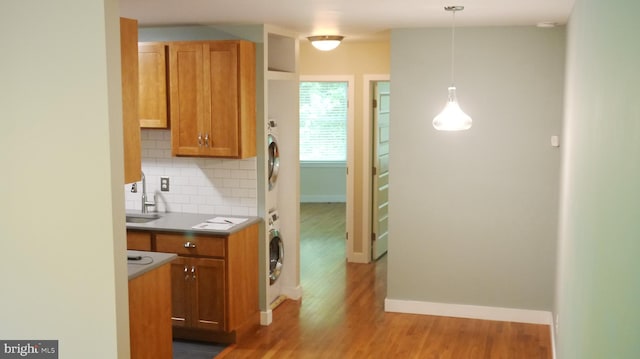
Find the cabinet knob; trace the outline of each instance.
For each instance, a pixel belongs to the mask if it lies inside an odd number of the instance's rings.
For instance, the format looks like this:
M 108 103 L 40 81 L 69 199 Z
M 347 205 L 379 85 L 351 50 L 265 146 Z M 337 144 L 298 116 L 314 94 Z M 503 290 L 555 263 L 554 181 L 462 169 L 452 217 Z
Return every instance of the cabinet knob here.
M 205 147 L 209 147 L 209 134 L 207 134 L 209 133 L 205 134 L 205 138 L 204 139 L 205 143 Z
M 202 135 L 200 132 L 198 135 L 198 146 L 201 147 L 202 147 L 203 143 Z
M 195 280 L 196 278 L 195 270 L 196 272 L 195 266 L 192 266 L 191 269 L 192 279 Z
M 188 280 L 189 278 L 188 270 L 188 266 L 186 264 L 184 267 L 185 280 Z
M 184 245 L 185 248 L 196 248 L 196 244 L 191 242 L 192 241 L 187 241 Z

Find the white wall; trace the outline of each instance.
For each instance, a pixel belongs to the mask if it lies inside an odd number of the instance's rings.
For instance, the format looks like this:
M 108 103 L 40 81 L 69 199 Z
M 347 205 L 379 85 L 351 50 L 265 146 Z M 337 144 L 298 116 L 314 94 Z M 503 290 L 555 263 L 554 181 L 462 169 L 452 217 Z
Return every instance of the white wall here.
M 241 160 L 229 159 L 182 157 L 171 157 L 170 130 L 142 130 L 142 169 L 145 174 L 148 200 L 153 201 L 153 194 L 160 190 L 160 176 L 168 176 L 170 181 L 170 192 L 160 192 L 158 211 L 163 212 L 167 209 L 171 212 L 238 215 L 243 216 L 257 216 L 257 174 L 255 157 Z M 138 182 L 138 193 L 131 193 L 131 184 L 124 186 L 127 211 L 141 211 L 142 184 Z
M 445 105 L 450 76 L 450 29 L 400 29 L 392 31 L 391 70 L 390 186 L 388 281 L 387 299 L 394 300 L 550 311 L 553 304 L 558 206 L 560 150 L 549 145 L 551 135 L 560 135 L 562 118 L 565 34 L 564 28 L 540 29 L 533 27 L 497 27 L 493 28 L 461 28 L 456 31 L 456 82 L 461 107 L 475 120 L 470 131 L 453 133 L 436 131 L 432 126 L 432 119 Z
M 120 70 L 118 3 L 114 0 L 64 0 L 53 2 L 26 0 L 8 0 L 0 3 L 0 41 L 3 45 L 0 88 L 0 212 L 0 280 L 2 287 L 0 298 L 0 339 L 16 339 L 59 340 L 60 358 L 129 358 L 127 280 L 125 250 L 124 202 L 122 193 L 123 175 L 122 112 Z
M 568 135 L 563 151 L 563 167 L 561 225 L 559 255 L 559 278 L 557 288 L 558 329 L 557 334 L 558 358 L 569 359 L 623 358 L 640 358 L 640 308 L 640 107 L 637 102 L 640 95 L 640 43 L 637 38 L 640 31 L 637 15 L 640 11 L 640 3 L 618 0 L 604 2 L 596 0 L 577 0 L 568 28 L 567 84 L 565 117 L 565 131 Z

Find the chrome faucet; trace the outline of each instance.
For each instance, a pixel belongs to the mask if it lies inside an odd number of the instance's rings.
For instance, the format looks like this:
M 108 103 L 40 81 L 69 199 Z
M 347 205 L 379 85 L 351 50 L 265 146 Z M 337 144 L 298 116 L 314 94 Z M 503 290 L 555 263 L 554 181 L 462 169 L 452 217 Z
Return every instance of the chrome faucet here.
M 141 209 L 142 213 L 148 213 L 148 207 L 154 207 L 154 212 L 156 209 L 156 203 L 147 201 L 146 182 L 145 176 L 144 172 L 141 171 L 142 177 L 142 186 L 141 205 Z M 154 198 L 155 200 L 155 196 L 154 194 Z

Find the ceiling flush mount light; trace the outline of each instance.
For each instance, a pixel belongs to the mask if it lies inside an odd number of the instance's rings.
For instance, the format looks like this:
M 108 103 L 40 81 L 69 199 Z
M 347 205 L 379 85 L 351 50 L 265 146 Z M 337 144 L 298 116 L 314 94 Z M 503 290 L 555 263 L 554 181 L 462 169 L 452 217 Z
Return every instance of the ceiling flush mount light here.
M 433 119 L 433 125 L 436 130 L 447 131 L 453 131 L 466 130 L 470 128 L 472 124 L 472 120 L 471 117 L 464 113 L 458 104 L 456 96 L 456 89 L 454 82 L 455 30 L 455 12 L 464 10 L 464 6 L 447 6 L 443 9 L 452 12 L 452 31 L 451 60 L 451 86 L 448 87 L 448 100 L 445 108 Z
M 344 36 L 332 35 L 323 35 L 319 36 L 311 36 L 307 38 L 315 48 L 322 51 L 329 51 L 334 49 L 339 46 L 341 42 L 344 38 Z

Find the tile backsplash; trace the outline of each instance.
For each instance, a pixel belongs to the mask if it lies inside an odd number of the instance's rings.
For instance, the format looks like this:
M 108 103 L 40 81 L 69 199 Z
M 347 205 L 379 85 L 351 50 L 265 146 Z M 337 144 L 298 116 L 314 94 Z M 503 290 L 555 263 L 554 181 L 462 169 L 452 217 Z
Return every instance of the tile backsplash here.
M 143 129 L 141 133 L 142 143 L 142 169 L 146 178 L 147 199 L 153 202 L 155 193 L 159 211 L 211 214 L 220 214 L 257 216 L 257 180 L 256 157 L 240 160 L 230 159 L 179 157 L 171 157 L 170 130 L 147 130 Z M 131 193 L 132 184 L 125 185 L 125 206 L 128 211 L 141 211 L 142 183 L 137 182 L 137 193 Z M 170 192 L 160 192 L 160 176 L 167 176 L 170 180 Z

